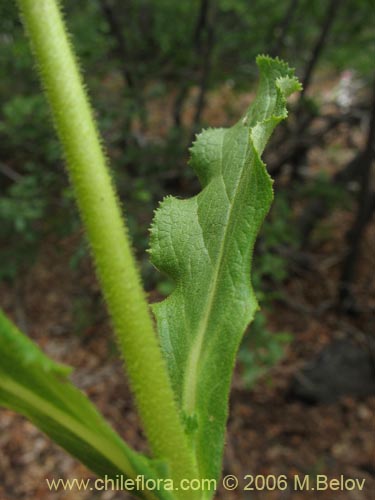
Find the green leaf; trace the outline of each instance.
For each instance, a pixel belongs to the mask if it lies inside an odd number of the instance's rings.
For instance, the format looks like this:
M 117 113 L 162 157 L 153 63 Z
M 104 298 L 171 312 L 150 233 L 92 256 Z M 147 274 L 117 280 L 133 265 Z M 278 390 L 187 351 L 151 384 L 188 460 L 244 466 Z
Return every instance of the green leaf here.
M 217 478 L 220 473 L 231 378 L 239 343 L 258 306 L 250 281 L 251 260 L 255 239 L 273 198 L 272 182 L 261 159 L 262 152 L 275 126 L 287 117 L 286 97 L 301 88 L 293 72 L 283 61 L 260 55 L 256 60 L 260 70 L 260 83 L 255 101 L 243 118 L 230 129 L 208 129 L 199 135 L 191 150 L 191 164 L 199 178 L 203 189 L 197 196 L 182 201 L 172 197 L 165 198 L 156 212 L 151 231 L 151 260 L 157 268 L 170 276 L 175 282 L 175 290 L 167 299 L 153 306 L 163 350 L 167 362 L 175 393 L 180 405 L 202 477 Z
M 131 449 L 124 442 L 106 422 L 86 396 L 75 387 L 66 377 L 72 371 L 70 367 L 56 363 L 49 358 L 0 311 L 0 406 L 4 406 L 25 416 L 50 437 L 98 475 L 114 478 L 118 475 L 134 479 L 138 474 L 153 479 L 159 477 L 160 463 L 154 463 Z M 139 492 L 140 498 L 168 500 L 172 498 L 168 492 Z

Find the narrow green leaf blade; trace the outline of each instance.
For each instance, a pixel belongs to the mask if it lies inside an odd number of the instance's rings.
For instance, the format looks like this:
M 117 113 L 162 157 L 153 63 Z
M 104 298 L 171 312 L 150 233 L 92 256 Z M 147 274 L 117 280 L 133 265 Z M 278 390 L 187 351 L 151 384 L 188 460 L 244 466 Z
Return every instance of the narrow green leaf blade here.
M 86 396 L 75 387 L 66 377 L 72 371 L 70 367 L 56 363 L 49 358 L 0 311 L 0 406 L 4 406 L 25 416 L 57 443 L 99 475 L 114 478 L 118 475 L 134 479 L 138 475 L 144 475 L 146 479 L 159 477 L 158 472 L 159 464 L 155 464 L 144 456 L 132 450 L 106 422 Z M 153 492 L 155 493 L 139 492 L 140 498 L 171 500 L 169 492 Z
M 151 231 L 151 259 L 156 267 L 174 279 L 176 288 L 168 298 L 153 306 L 161 341 L 176 395 L 183 413 L 202 477 L 215 478 L 220 474 L 230 384 L 236 353 L 242 336 L 258 307 L 250 281 L 251 260 L 255 239 L 273 198 L 272 182 L 260 157 L 275 126 L 287 116 L 286 97 L 301 88 L 292 70 L 282 61 L 261 55 L 257 60 L 260 71 L 260 83 L 255 101 L 243 118 L 230 129 L 209 129 L 199 135 L 191 150 L 191 164 L 199 178 L 203 189 L 197 196 L 183 201 L 168 196 L 156 212 Z

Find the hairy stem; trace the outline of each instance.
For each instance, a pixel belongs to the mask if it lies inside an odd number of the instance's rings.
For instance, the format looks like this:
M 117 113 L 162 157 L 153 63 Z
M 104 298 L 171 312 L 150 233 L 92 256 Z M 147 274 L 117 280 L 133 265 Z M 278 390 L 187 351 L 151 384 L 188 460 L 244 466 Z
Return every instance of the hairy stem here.
M 114 324 L 142 421 L 154 455 L 167 461 L 170 467 L 170 476 L 175 479 L 195 476 L 194 459 L 189 447 L 171 387 L 164 360 L 161 353 L 125 226 L 121 216 L 120 204 L 114 190 L 93 116 L 61 14 L 56 0 L 18 0 L 24 22 L 40 72 L 42 82 L 48 98 L 55 124 L 67 161 L 69 175 L 74 188 L 78 205 L 87 233 L 101 286 Z M 193 492 L 180 493 L 177 498 L 194 498 Z

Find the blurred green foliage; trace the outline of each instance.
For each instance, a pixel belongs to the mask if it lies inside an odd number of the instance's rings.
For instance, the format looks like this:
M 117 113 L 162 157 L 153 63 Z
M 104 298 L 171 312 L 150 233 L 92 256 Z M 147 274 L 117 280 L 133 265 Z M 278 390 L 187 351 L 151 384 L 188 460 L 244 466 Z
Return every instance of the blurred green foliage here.
M 277 364 L 284 357 L 286 346 L 292 341 L 293 337 L 289 332 L 273 332 L 267 326 L 267 319 L 263 312 L 257 312 L 251 327 L 251 331 L 247 336 L 239 352 L 239 360 L 242 365 L 242 375 L 243 381 L 247 388 L 251 388 L 262 377 L 268 374 L 269 370 Z
M 346 190 L 345 187 L 337 183 L 333 183 L 326 172 L 319 172 L 311 181 L 298 187 L 298 196 L 303 199 L 314 199 L 318 198 L 327 203 L 328 209 L 331 210 L 336 207 L 345 208 L 351 211 L 351 193 Z
M 252 281 L 260 307 L 242 343 L 239 354 L 239 359 L 242 365 L 242 373 L 244 382 L 248 387 L 252 387 L 260 377 L 266 375 L 269 370 L 283 358 L 286 347 L 294 337 L 288 332 L 281 331 L 277 332 L 269 330 L 267 323 L 267 311 L 272 311 L 272 301 L 280 297 L 280 286 L 288 276 L 288 259 L 282 249 L 291 249 L 296 247 L 298 243 L 298 236 L 293 223 L 293 213 L 285 192 L 277 193 L 270 213 L 262 227 L 258 245 L 255 252 L 252 276 Z

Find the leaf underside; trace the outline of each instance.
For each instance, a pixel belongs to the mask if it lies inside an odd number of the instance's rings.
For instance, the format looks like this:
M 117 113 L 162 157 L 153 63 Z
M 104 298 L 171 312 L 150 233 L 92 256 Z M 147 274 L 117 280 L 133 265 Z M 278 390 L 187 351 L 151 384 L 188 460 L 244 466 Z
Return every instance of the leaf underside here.
M 286 98 L 301 87 L 293 72 L 283 61 L 259 55 L 257 62 L 260 72 L 260 82 L 255 100 L 243 118 L 233 127 L 226 129 L 208 129 L 199 134 L 191 149 L 191 164 L 201 182 L 202 192 L 189 199 L 165 198 L 156 212 L 151 230 L 150 256 L 154 265 L 174 280 L 175 288 L 172 294 L 162 302 L 153 305 L 161 343 L 175 392 L 197 460 L 201 477 L 217 478 L 220 474 L 228 404 L 228 395 L 236 354 L 240 341 L 258 306 L 250 281 L 251 262 L 255 239 L 272 202 L 272 182 L 261 159 L 262 152 L 275 126 L 287 117 Z

